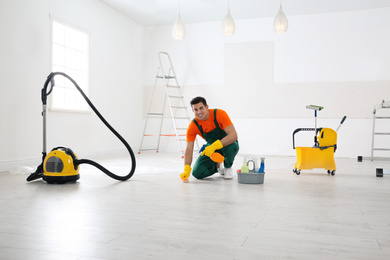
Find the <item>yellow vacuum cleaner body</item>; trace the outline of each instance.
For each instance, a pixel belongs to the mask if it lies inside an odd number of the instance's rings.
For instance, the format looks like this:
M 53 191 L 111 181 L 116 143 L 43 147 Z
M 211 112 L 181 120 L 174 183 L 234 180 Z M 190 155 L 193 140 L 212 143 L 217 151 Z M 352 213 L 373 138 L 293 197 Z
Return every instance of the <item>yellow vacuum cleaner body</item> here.
M 79 172 L 79 166 L 74 164 L 77 157 L 70 148 L 61 147 L 57 147 L 52 150 L 46 157 L 43 164 L 43 174 L 42 178 L 49 183 L 60 183 L 73 182 L 77 181 L 80 177 Z

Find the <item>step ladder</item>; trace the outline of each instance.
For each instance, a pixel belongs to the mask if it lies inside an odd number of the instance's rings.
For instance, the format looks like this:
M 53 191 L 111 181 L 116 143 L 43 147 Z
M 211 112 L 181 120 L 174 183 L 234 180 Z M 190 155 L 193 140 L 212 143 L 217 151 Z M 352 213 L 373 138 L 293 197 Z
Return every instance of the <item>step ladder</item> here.
M 388 131 L 377 130 L 377 126 L 376 122 L 380 120 L 382 122 L 386 120 L 386 119 L 389 120 L 387 123 L 390 124 L 390 114 L 382 113 L 385 112 L 390 111 L 390 101 L 385 102 L 384 99 L 381 104 L 375 106 L 373 112 L 373 127 L 372 136 L 371 157 L 371 161 L 376 160 L 386 160 L 390 159 L 390 157 L 374 157 L 374 152 L 383 152 L 390 151 L 390 146 L 389 147 L 385 147 L 383 146 L 384 142 L 381 142 L 382 146 L 378 146 L 375 144 L 379 142 L 378 141 L 377 139 L 381 136 L 388 136 L 388 138 L 387 143 L 390 144 L 390 127 L 389 126 L 385 127 Z M 378 116 L 378 111 L 382 111 Z M 387 109 L 387 111 L 384 110 Z
M 183 158 L 185 145 L 187 128 L 192 118 L 189 117 L 188 113 L 181 90 L 170 56 L 167 52 L 159 52 L 158 54 L 159 64 L 151 96 L 150 97 L 150 103 L 148 111 L 146 115 L 146 120 L 139 150 L 139 154 L 143 151 L 154 151 L 159 152 L 161 137 L 175 137 L 178 144 L 179 152 Z M 168 114 L 173 123 L 168 125 L 164 124 L 164 119 L 168 119 Z M 167 125 L 172 133 L 163 133 L 163 128 L 166 129 Z M 199 146 L 196 139 L 197 148 L 199 151 Z

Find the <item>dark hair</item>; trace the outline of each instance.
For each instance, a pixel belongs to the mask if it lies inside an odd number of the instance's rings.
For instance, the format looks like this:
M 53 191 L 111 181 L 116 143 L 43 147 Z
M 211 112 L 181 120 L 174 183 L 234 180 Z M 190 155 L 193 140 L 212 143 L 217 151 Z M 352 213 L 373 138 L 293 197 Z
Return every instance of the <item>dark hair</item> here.
M 192 106 L 201 102 L 202 102 L 204 106 L 207 106 L 207 102 L 206 102 L 205 98 L 198 96 L 194 98 L 193 98 L 190 103 L 191 105 Z

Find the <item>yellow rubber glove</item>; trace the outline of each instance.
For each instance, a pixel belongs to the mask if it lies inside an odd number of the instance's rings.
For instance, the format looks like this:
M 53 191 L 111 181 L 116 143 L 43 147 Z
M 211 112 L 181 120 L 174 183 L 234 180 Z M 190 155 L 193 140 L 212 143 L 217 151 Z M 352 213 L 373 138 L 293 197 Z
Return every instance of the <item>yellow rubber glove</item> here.
M 190 165 L 186 164 L 184 168 L 184 172 L 180 174 L 181 179 L 184 181 L 185 181 L 189 178 L 192 168 L 191 169 Z
M 201 156 L 205 155 L 209 157 L 211 157 L 211 156 L 215 151 L 216 150 L 223 148 L 223 146 L 220 140 L 215 141 L 213 144 L 212 144 L 206 147 L 202 153 Z

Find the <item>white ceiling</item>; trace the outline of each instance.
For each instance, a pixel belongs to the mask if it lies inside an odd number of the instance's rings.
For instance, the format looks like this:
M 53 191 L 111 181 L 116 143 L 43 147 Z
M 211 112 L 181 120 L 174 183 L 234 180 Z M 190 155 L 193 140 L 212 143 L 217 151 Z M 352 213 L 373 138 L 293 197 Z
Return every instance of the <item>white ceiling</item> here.
M 376 8 L 390 7 L 390 0 L 100 0 L 103 2 L 124 14 L 143 26 L 148 26 L 172 24 L 175 22 L 180 8 L 181 17 L 184 23 L 206 22 L 213 21 L 222 21 L 227 12 L 228 6 L 230 1 L 230 9 L 233 19 L 245 19 L 267 17 L 274 17 L 278 11 L 281 2 L 286 16 L 297 15 L 314 14 L 330 12 L 335 12 Z

